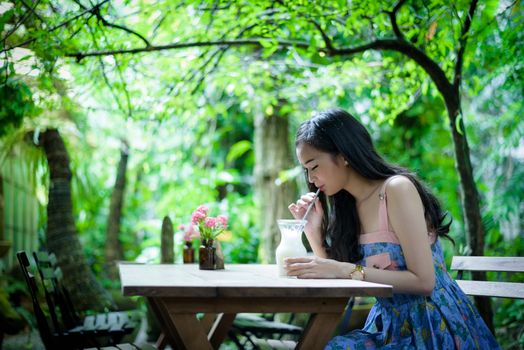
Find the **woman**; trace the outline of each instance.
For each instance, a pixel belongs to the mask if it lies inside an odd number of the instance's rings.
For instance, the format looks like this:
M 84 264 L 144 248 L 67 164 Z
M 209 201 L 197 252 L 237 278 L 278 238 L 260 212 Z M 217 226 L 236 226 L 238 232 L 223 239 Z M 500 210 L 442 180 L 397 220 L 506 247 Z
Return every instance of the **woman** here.
M 451 239 L 448 235 L 451 222 L 435 197 L 413 174 L 402 168 L 388 164 L 375 150 L 370 136 L 364 126 L 348 113 L 339 109 L 325 111 L 300 125 L 296 138 L 296 150 L 299 161 L 305 167 L 310 193 L 303 195 L 297 202 L 290 205 L 289 209 L 295 218 L 301 219 L 310 203 L 315 201 L 304 230 L 315 256 L 285 259 L 288 275 L 304 278 L 350 278 L 392 285 L 394 293 L 392 298 L 378 298 L 368 317 L 364 329 L 333 338 L 326 349 L 496 349 L 500 347 L 472 304 L 446 271 L 439 236 Z M 318 199 L 313 197 L 317 189 L 322 190 Z

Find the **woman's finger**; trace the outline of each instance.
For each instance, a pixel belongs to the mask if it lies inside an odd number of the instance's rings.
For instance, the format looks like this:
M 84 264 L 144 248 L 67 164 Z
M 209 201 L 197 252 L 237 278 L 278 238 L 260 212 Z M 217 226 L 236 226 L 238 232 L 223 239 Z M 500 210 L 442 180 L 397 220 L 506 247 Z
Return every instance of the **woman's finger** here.
M 302 195 L 300 198 L 300 200 L 301 200 L 308 203 L 311 202 L 312 198 L 313 197 L 310 197 L 307 193 L 306 195 Z
M 299 208 L 295 203 L 293 203 L 289 205 L 288 208 L 292 213 L 295 212 L 296 212 L 300 209 Z
M 304 208 L 308 206 L 309 202 L 307 202 L 301 199 L 299 199 L 296 204 L 301 207 L 305 207 Z
M 312 267 L 311 263 L 295 263 L 297 264 L 287 265 L 286 264 L 285 269 L 289 272 L 294 271 L 298 271 L 311 269 L 313 266 Z
M 298 269 L 286 269 L 287 275 L 290 276 L 298 276 L 302 275 L 306 273 L 310 273 L 310 270 L 307 268 L 302 268 Z
M 315 193 L 311 192 L 301 196 L 301 199 L 309 203 L 315 199 Z
M 284 259 L 285 264 L 305 263 L 309 263 L 309 262 L 313 261 L 314 258 L 310 257 L 288 257 Z

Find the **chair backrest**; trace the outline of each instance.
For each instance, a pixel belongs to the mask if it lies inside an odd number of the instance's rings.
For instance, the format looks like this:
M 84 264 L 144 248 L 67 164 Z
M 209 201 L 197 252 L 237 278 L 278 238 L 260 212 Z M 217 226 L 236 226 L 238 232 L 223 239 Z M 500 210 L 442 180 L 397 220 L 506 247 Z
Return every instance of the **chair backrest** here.
M 516 282 L 486 281 L 480 281 L 462 280 L 464 271 L 509 272 L 524 272 L 524 257 L 497 257 L 475 256 L 454 256 L 451 265 L 451 270 L 458 270 L 457 282 L 463 291 L 468 295 L 477 296 L 503 297 L 508 298 L 524 299 L 524 283 Z
M 39 295 L 36 278 L 30 270 L 31 266 L 29 259 L 25 251 L 19 251 L 16 255 L 30 293 L 32 301 L 34 312 L 41 338 L 46 348 L 50 349 L 57 345 L 54 342 L 53 332 L 49 326 L 48 321 L 38 300 Z
M 65 322 L 67 314 L 69 311 L 63 302 L 62 287 L 61 283 L 62 277 L 62 272 L 59 267 L 56 267 L 56 260 L 53 256 L 43 252 L 34 253 L 33 256 L 37 264 L 38 271 L 41 281 L 42 289 L 45 293 L 47 305 L 47 309 L 51 318 L 53 327 L 52 328 L 39 302 L 38 293 L 37 280 L 30 269 L 32 269 L 31 264 L 27 255 L 24 251 L 19 251 L 17 255 L 23 273 L 29 288 L 38 325 L 41 337 L 46 349 L 80 349 L 89 346 L 94 346 L 99 347 L 97 339 L 101 339 L 105 343 L 115 343 L 121 339 L 124 334 L 123 326 L 118 324 L 118 320 L 104 324 L 93 322 L 93 328 L 84 327 L 82 324 L 75 324 L 70 327 Z M 107 315 L 103 315 L 105 320 Z
M 52 303 L 60 309 L 61 320 L 66 328 L 73 328 L 81 323 L 80 319 L 72 303 L 67 290 L 62 283 L 63 275 L 61 269 L 57 265 L 56 257 L 54 253 L 50 254 L 49 253 L 42 251 L 32 253 L 45 288 L 48 293 L 52 294 Z
M 477 256 L 453 256 L 451 267 L 452 270 L 473 271 L 482 271 L 505 272 L 524 272 L 524 257 L 499 257 Z

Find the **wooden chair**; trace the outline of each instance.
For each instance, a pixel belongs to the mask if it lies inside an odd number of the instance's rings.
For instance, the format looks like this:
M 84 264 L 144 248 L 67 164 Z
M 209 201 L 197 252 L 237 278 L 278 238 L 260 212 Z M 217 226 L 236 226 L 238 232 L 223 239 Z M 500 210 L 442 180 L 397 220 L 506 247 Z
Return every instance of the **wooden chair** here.
M 31 270 L 31 266 L 27 254 L 23 251 L 19 251 L 17 256 L 21 269 L 29 289 L 35 316 L 40 335 L 46 349 L 80 349 L 86 346 L 98 346 L 97 342 L 93 339 L 86 336 L 80 331 L 69 332 L 71 330 L 61 326 L 56 315 L 52 317 L 51 325 L 49 322 L 39 301 L 40 293 L 38 286 L 37 280 Z M 49 302 L 50 298 L 46 291 L 45 299 Z M 54 305 L 51 300 L 50 310 L 54 309 Z
M 476 256 L 454 256 L 451 265 L 451 270 L 459 271 L 456 281 L 465 294 L 473 296 L 499 297 L 504 298 L 524 299 L 524 283 L 519 282 L 484 281 L 466 280 L 462 280 L 464 271 L 517 272 L 524 272 L 524 257 L 498 257 Z
M 249 346 L 255 349 L 262 348 L 261 339 L 272 338 L 277 342 L 281 343 L 281 339 L 285 336 L 289 336 L 297 340 L 303 332 L 303 328 L 295 325 L 276 321 L 253 314 L 237 314 L 231 328 L 228 333 L 228 338 L 240 349 L 244 349 L 249 343 Z
M 294 349 L 300 336 L 303 332 L 303 328 L 291 324 L 272 321 L 264 319 L 263 317 L 250 314 L 238 314 L 228 334 L 228 336 L 239 349 L 243 349 L 247 346 L 254 349 L 265 350 L 281 350 Z M 355 298 L 351 297 L 349 300 L 343 313 L 337 330 L 335 335 L 341 335 L 347 333 L 349 330 L 350 321 L 355 303 Z M 291 339 L 283 340 L 284 335 Z M 239 336 L 245 340 L 242 343 Z
M 33 253 L 33 254 L 46 294 L 49 307 L 50 305 L 52 319 L 58 319 L 55 309 L 56 307 L 60 313 L 61 319 L 65 327 L 71 330 L 69 332 L 81 332 L 92 337 L 108 337 L 110 345 L 119 343 L 126 334 L 132 333 L 136 326 L 130 319 L 126 312 L 109 312 L 88 316 L 82 319 L 79 315 L 71 301 L 68 291 L 62 283 L 63 275 L 61 269 L 57 265 L 56 256 L 43 251 Z

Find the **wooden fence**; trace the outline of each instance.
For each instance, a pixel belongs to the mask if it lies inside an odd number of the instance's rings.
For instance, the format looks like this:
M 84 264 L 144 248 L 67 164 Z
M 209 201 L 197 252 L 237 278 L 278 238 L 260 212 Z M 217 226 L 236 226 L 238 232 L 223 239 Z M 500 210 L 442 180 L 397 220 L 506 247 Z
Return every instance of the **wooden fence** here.
M 0 170 L 0 200 L 4 203 L 0 203 L 0 214 L 3 219 L 3 224 L 0 228 L 0 241 L 6 241 L 12 245 L 2 259 L 3 267 L 8 270 L 17 264 L 16 257 L 16 252 L 20 250 L 25 250 L 31 252 L 38 249 L 38 231 L 39 213 L 40 205 L 35 194 L 35 182 L 37 178 L 34 168 L 23 158 L 23 154 L 9 155 L 2 164 Z

